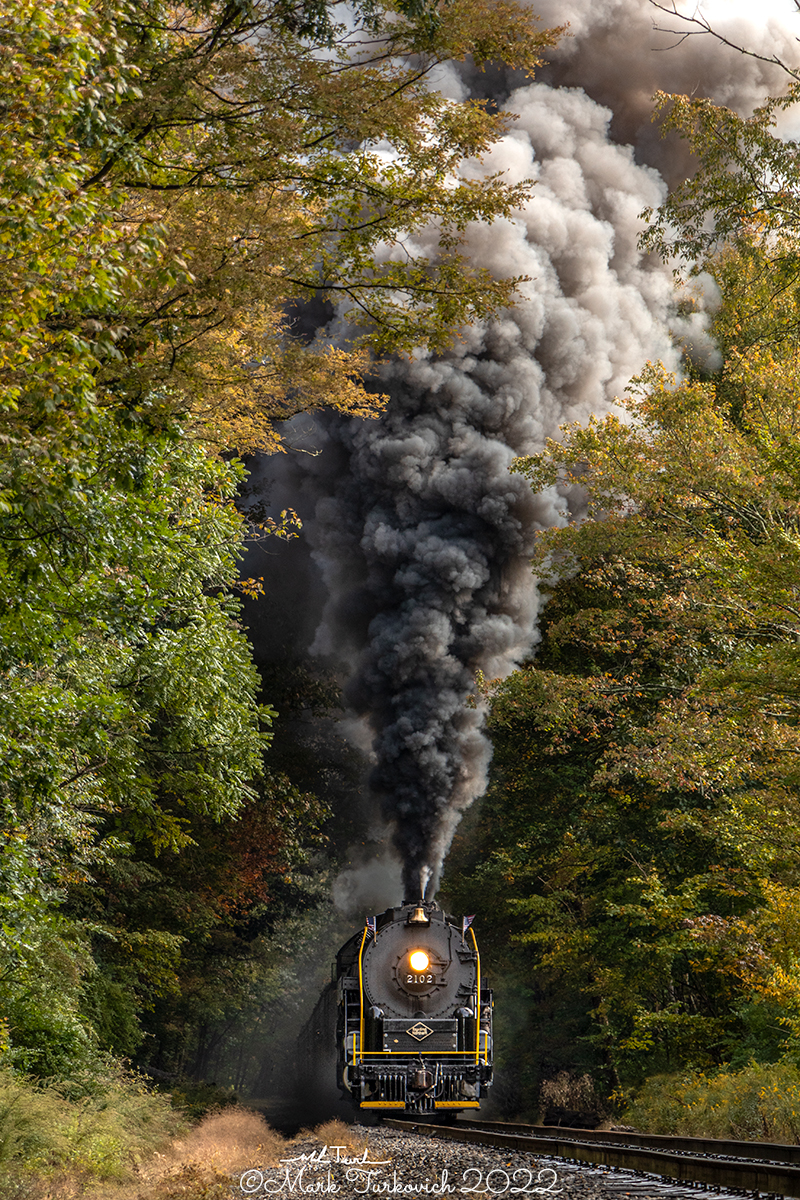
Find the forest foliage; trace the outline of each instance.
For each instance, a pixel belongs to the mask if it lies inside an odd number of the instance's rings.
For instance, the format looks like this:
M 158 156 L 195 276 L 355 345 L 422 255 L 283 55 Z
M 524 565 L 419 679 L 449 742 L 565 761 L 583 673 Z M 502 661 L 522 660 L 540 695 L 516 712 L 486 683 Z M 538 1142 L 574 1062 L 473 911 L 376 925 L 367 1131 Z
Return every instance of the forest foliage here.
M 472 269 L 459 253 L 466 226 L 510 212 L 528 189 L 460 167 L 477 159 L 504 130 L 507 119 L 481 104 L 446 101 L 430 82 L 439 64 L 455 56 L 531 69 L 554 36 L 509 0 L 486 4 L 364 0 L 345 13 L 325 0 L 13 0 L 2 0 L 0 52 L 0 642 L 0 1056 L 18 1078 L 61 1081 L 107 1071 L 108 1056 L 137 1056 L 168 1079 L 215 1074 L 239 1017 L 239 1075 L 255 1067 L 243 1051 L 280 987 L 299 990 L 286 961 L 313 934 L 324 881 L 317 861 L 325 804 L 269 759 L 277 695 L 264 695 L 242 624 L 239 597 L 259 591 L 259 581 L 239 578 L 247 539 L 292 535 L 292 517 L 251 529 L 234 506 L 245 472 L 239 453 L 281 449 L 278 423 L 295 412 L 324 405 L 362 416 L 380 411 L 363 380 L 376 356 L 444 345 L 463 323 L 508 304 L 517 282 Z M 292 313 L 311 301 L 331 305 L 341 327 L 337 347 L 296 332 Z M 319 683 L 308 680 L 304 704 L 318 705 Z
M 91 1108 L 122 1056 L 137 1057 L 168 1079 L 215 1077 L 256 1089 L 264 1081 L 255 1058 L 275 1035 L 274 997 L 287 1012 L 303 991 L 303 947 L 315 956 L 327 867 L 318 779 L 347 790 L 353 762 L 318 762 L 283 734 L 275 709 L 324 709 L 336 699 L 310 675 L 258 678 L 242 626 L 239 598 L 260 588 L 239 575 L 247 537 L 291 536 L 293 519 L 251 530 L 234 507 L 247 451 L 281 451 L 280 421 L 322 404 L 360 417 L 378 414 L 383 399 L 364 386 L 375 356 L 443 348 L 465 322 L 503 310 L 519 283 L 474 268 L 460 252 L 468 224 L 510 214 L 530 189 L 469 169 L 511 119 L 480 103 L 447 100 L 435 87 L 437 67 L 453 57 L 532 70 L 555 35 L 510 0 L 358 0 L 347 13 L 322 0 L 0 0 L 0 806 L 0 1053 L 9 1095 L 28 1079 L 78 1087 Z M 542 1083 L 564 1070 L 593 1080 L 593 1098 L 623 1103 L 643 1084 L 639 1113 L 696 1103 L 708 1075 L 750 1121 L 764 1064 L 776 1063 L 793 1089 L 800 1056 L 800 721 L 800 462 L 797 407 L 800 280 L 797 144 L 776 137 L 775 114 L 799 98 L 795 82 L 747 120 L 698 98 L 663 97 L 665 121 L 688 138 L 700 168 L 652 217 L 643 245 L 716 282 L 721 301 L 712 321 L 722 366 L 672 377 L 650 364 L 613 417 L 566 430 L 563 441 L 517 465 L 535 487 L 561 488 L 578 506 L 580 521 L 543 535 L 534 568 L 549 592 L 536 658 L 505 681 L 485 685 L 495 762 L 489 796 L 458 841 L 446 884 L 453 907 L 477 912 L 504 986 L 505 1065 L 498 1094 L 507 1111 L 534 1110 Z M 336 316 L 337 346 L 307 335 L 294 317 L 309 302 Z M 113 1086 L 150 1120 L 131 1080 Z
M 534 568 L 546 592 L 541 642 L 528 666 L 485 687 L 494 756 L 490 792 L 471 840 L 462 840 L 447 883 L 456 904 L 478 895 L 483 919 L 503 944 L 499 967 L 507 983 L 515 1063 L 508 1062 L 508 1103 L 536 1111 L 542 1083 L 561 1071 L 590 1074 L 610 1113 L 650 1081 L 627 1119 L 667 1131 L 733 1133 L 758 1126 L 759 1064 L 781 1063 L 792 1096 L 800 1057 L 800 656 L 800 410 L 798 406 L 800 263 L 796 231 L 800 207 L 796 144 L 776 137 L 775 110 L 798 99 L 794 82 L 786 100 L 772 101 L 746 120 L 705 100 L 662 96 L 662 113 L 690 142 L 700 168 L 652 217 L 643 241 L 719 291 L 712 329 L 722 361 L 713 371 L 688 363 L 680 379 L 650 363 L 611 416 L 568 428 L 540 454 L 516 463 L 535 489 L 558 488 L 571 498 L 575 517 L 567 527 L 542 533 Z M 786 1110 L 767 1122 L 795 1141 Z

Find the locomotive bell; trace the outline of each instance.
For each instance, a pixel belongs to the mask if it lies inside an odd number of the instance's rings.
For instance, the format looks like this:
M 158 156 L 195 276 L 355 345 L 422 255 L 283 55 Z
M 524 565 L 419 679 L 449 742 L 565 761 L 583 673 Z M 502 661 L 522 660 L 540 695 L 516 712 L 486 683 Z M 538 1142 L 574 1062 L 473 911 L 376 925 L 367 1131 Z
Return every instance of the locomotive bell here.
M 408 919 L 408 924 L 415 924 L 430 925 L 430 919 L 427 915 L 424 908 L 421 905 L 414 908 Z

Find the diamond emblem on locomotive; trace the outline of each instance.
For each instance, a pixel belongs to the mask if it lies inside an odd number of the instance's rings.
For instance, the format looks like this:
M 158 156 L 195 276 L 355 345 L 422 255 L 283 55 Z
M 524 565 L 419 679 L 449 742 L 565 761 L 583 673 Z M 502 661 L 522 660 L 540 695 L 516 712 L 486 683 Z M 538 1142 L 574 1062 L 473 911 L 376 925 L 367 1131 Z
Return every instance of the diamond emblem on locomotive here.
M 434 900 L 409 901 L 366 919 L 365 926 L 351 937 L 337 955 L 335 979 L 324 992 L 299 1041 L 307 1068 L 300 1073 L 313 1081 L 329 1047 L 336 1050 L 336 1083 L 363 1118 L 370 1112 L 376 1117 L 393 1110 L 451 1121 L 459 1110 L 477 1109 L 493 1080 L 492 994 L 483 977 L 471 916 L 458 919 L 444 913 Z

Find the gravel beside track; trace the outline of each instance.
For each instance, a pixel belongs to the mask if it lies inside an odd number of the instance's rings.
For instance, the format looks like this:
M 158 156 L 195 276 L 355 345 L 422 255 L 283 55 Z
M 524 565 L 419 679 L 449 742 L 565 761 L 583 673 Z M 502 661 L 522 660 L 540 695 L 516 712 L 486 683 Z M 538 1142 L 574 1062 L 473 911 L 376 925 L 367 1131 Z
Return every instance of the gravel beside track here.
M 508 1200 L 553 1196 L 563 1200 L 621 1200 L 624 1196 L 641 1200 L 697 1200 L 698 1191 L 600 1167 L 581 1166 L 527 1152 L 469 1145 L 382 1127 L 355 1129 L 367 1142 L 366 1161 L 354 1161 L 353 1153 L 328 1146 L 326 1154 L 317 1138 L 294 1142 L 286 1148 L 293 1160 L 277 1167 L 245 1173 L 232 1189 L 232 1198 L 276 1196 L 302 1200 L 303 1196 L 332 1197 L 336 1200 L 396 1200 L 406 1197 L 443 1197 L 448 1200 L 491 1200 L 502 1195 Z M 715 1196 L 724 1197 L 733 1193 L 715 1192 Z

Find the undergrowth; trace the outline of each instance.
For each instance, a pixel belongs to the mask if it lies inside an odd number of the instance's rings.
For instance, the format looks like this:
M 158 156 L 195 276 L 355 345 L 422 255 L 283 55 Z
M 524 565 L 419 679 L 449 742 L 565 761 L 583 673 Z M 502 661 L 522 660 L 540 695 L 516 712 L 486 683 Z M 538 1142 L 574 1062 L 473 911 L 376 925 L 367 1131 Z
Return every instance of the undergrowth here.
M 274 1163 L 280 1155 L 284 1142 L 257 1113 L 234 1106 L 209 1114 L 193 1127 L 172 1105 L 170 1096 L 155 1093 L 138 1077 L 118 1069 L 111 1069 L 103 1076 L 55 1084 L 35 1083 L 0 1070 L 0 1200 L 173 1200 L 223 1200 L 230 1195 L 232 1174 L 250 1167 Z
M 622 1118 L 625 1123 L 646 1132 L 775 1142 L 787 1144 L 800 1144 L 800 1069 L 793 1063 L 751 1064 L 744 1069 L 706 1074 L 701 1072 L 657 1076 L 648 1080 Z
M 110 1068 L 104 1073 L 79 1076 L 67 1082 L 44 1084 L 29 1081 L 7 1070 L 0 1071 L 0 1179 L 24 1170 L 54 1173 L 62 1171 L 103 1179 L 124 1178 L 142 1161 L 149 1157 L 186 1127 L 186 1122 L 172 1106 L 169 1096 L 154 1094 L 141 1078 L 117 1068 Z
M 337 1119 L 333 1119 L 322 1124 L 315 1128 L 311 1135 L 329 1147 L 341 1147 L 340 1153 L 354 1157 L 361 1155 L 367 1146 L 367 1139 L 361 1131 Z M 308 1131 L 301 1131 L 296 1140 L 302 1140 L 310 1135 Z

